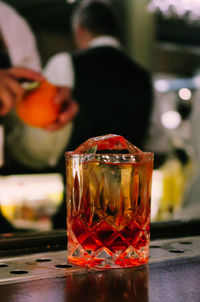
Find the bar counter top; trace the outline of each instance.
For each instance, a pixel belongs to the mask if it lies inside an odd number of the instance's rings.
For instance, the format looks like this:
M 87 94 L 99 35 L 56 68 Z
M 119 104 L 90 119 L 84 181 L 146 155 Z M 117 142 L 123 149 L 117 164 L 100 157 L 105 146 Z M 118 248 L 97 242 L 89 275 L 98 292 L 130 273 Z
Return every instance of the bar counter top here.
M 29 251 L 24 249 L 21 253 L 15 251 L 15 255 L 8 254 L 0 255 L 0 302 L 45 302 L 87 302 L 171 302 L 200 302 L 200 236 L 196 235 L 186 236 L 181 236 L 173 238 L 156 238 L 151 240 L 150 249 L 150 256 L 149 263 L 146 265 L 123 269 L 95 270 L 76 267 L 67 263 L 67 250 L 61 246 L 62 238 L 65 232 L 55 232 L 45 237 L 45 235 L 35 236 L 33 240 L 40 237 L 44 236 L 53 248 L 49 250 L 37 251 Z M 55 234 L 58 242 L 53 246 L 53 240 Z M 7 251 L 9 248 L 9 239 L 7 239 Z M 29 236 L 29 243 L 31 240 L 31 236 Z M 1 244 L 0 251 L 3 251 Z M 58 248 L 55 249 L 56 244 Z

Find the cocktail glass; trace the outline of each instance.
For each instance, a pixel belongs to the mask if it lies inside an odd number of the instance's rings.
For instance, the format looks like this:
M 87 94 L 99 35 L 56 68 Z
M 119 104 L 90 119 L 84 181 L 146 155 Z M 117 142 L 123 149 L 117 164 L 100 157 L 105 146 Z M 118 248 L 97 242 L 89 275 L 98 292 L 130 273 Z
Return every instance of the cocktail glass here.
M 153 153 L 138 152 L 125 154 L 119 154 L 115 153 L 109 154 L 65 152 L 66 164 L 67 182 L 66 186 L 67 196 L 67 223 L 68 245 L 68 262 L 76 265 L 99 268 L 110 268 L 129 267 L 143 264 L 148 262 L 150 233 L 150 213 L 151 183 L 153 164 Z

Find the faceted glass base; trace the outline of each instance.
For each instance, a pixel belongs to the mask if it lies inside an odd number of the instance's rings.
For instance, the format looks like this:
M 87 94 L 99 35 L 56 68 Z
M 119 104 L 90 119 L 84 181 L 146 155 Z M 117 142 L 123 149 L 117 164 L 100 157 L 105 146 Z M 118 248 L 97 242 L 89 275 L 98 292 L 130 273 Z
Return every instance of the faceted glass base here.
M 145 231 L 141 230 L 137 232 L 137 239 L 135 236 L 134 246 L 130 244 L 129 240 L 122 235 L 125 229 L 125 227 L 122 232 L 116 232 L 110 233 L 109 240 L 105 240 L 103 243 L 99 241 L 100 236 L 96 237 L 94 232 L 87 231 L 79 237 L 80 243 L 77 239 L 72 230 L 68 229 L 68 262 L 79 266 L 99 268 L 99 269 L 120 268 L 136 266 L 144 264 L 148 261 L 149 245 L 149 234 Z M 100 223 L 96 230 L 96 235 L 99 234 L 102 224 Z
M 148 262 L 148 257 L 142 259 L 136 258 L 120 258 L 120 257 L 115 261 L 112 257 L 106 258 L 108 259 L 103 259 L 88 257 L 83 257 L 81 258 L 75 257 L 71 256 L 73 257 L 68 257 L 68 262 L 74 265 L 76 265 L 86 267 L 92 267 L 98 269 L 109 269 L 120 268 L 131 267 L 140 265 L 144 264 Z

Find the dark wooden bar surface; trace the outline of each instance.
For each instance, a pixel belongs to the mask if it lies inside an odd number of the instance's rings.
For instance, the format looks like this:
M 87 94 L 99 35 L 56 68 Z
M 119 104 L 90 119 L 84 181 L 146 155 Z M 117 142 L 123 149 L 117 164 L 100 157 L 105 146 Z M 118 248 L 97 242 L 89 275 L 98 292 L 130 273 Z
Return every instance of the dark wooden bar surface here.
M 121 269 L 105 271 L 92 272 L 81 275 L 73 275 L 65 277 L 47 279 L 2 285 L 0 287 L 0 301 L 3 302 L 82 302 L 173 302 L 200 302 L 200 256 L 192 259 L 178 260 L 167 263 L 156 263 L 145 266 L 128 269 Z

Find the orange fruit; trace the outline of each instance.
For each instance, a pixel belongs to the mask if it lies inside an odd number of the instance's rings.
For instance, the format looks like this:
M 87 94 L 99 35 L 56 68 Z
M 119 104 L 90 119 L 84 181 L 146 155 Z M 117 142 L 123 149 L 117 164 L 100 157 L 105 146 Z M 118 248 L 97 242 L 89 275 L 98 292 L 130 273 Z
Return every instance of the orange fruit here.
M 43 128 L 49 125 L 54 122 L 57 118 L 60 110 L 60 106 L 54 102 L 55 95 L 56 97 L 57 88 L 56 86 L 46 81 L 42 81 L 39 86 L 39 87 L 35 89 L 25 93 L 24 98 L 18 102 L 16 107 L 16 111 L 20 119 L 27 124 L 36 127 Z

